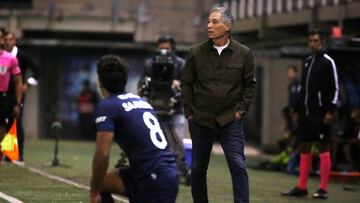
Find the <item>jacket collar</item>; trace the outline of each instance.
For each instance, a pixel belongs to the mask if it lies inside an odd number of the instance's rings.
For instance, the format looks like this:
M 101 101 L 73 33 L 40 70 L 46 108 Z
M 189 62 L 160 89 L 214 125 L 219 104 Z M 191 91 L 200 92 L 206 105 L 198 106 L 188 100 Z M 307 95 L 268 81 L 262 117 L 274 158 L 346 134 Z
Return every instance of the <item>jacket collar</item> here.
M 225 50 L 230 49 L 228 50 L 234 51 L 235 49 L 235 43 L 231 36 L 229 36 L 230 41 L 228 46 L 223 50 Z M 207 42 L 208 48 L 212 50 L 216 50 L 213 46 L 214 44 L 212 40 L 210 38 Z
M 321 50 L 318 52 L 312 54 L 316 57 L 324 56 L 323 55 L 325 54 L 325 50 L 321 49 L 323 50 Z

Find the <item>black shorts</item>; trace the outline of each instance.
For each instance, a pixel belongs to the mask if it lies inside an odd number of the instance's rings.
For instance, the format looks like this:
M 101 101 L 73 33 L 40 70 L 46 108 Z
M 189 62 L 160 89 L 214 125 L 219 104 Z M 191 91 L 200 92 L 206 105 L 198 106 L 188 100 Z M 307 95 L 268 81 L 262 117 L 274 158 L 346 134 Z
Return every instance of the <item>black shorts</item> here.
M 144 176 L 139 179 L 135 178 L 135 175 L 132 170 L 128 167 L 124 167 L 119 169 L 119 174 L 124 182 L 125 186 L 125 195 L 129 198 L 131 203 L 175 203 L 179 185 L 178 172 L 175 163 L 173 167 L 164 169 L 160 171 L 149 174 Z
M 9 103 L 8 98 L 5 93 L 0 93 L 0 126 L 6 126 L 6 121 L 8 114 L 9 107 Z
M 325 112 L 321 111 L 316 111 L 318 112 L 312 112 L 308 115 L 303 114 L 301 115 L 300 116 L 298 132 L 298 138 L 300 142 L 312 142 L 329 143 L 331 140 L 331 125 L 327 124 L 324 124 L 324 122 Z

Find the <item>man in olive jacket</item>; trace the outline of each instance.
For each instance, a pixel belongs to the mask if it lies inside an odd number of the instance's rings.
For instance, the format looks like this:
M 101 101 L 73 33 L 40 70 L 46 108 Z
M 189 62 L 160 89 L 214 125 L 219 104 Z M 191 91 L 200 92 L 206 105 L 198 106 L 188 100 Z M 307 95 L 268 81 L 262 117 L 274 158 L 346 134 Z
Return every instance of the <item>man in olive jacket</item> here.
M 198 45 L 192 48 L 186 62 L 182 79 L 182 86 L 184 107 L 185 115 L 189 123 L 189 128 L 193 146 L 192 151 L 192 195 L 194 202 L 208 202 L 206 176 L 211 151 L 214 137 L 218 139 L 224 151 L 231 172 L 234 197 L 234 202 L 249 202 L 249 198 L 248 179 L 244 152 L 245 140 L 243 129 L 243 119 L 254 97 L 256 85 L 253 56 L 249 48 L 232 39 L 230 36 L 232 19 L 231 11 L 222 7 L 216 7 L 211 10 L 208 21 L 207 28 L 209 40 Z

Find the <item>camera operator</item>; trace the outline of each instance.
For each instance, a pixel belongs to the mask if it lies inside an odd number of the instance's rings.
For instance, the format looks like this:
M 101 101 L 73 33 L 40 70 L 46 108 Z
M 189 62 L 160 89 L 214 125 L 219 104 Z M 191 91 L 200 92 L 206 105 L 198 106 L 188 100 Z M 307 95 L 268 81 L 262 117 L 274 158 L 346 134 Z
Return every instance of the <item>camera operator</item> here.
M 171 90 L 173 90 L 174 96 L 177 101 L 178 102 L 174 102 L 173 112 L 169 113 L 171 116 L 172 123 L 176 134 L 181 142 L 184 137 L 184 125 L 185 119 L 183 113 L 182 106 L 180 102 L 180 84 L 182 71 L 185 64 L 185 60 L 176 55 L 175 51 L 176 49 L 176 43 L 174 39 L 168 36 L 161 36 L 157 41 L 157 50 L 156 55 L 149 59 L 145 63 L 145 68 L 142 76 L 139 81 L 138 86 L 139 95 L 143 97 L 147 97 L 149 92 L 149 83 L 159 83 L 169 81 L 170 83 Z M 168 63 L 171 70 L 163 70 L 158 71 L 154 70 L 163 64 L 165 64 Z M 161 92 L 161 87 L 156 90 Z M 155 105 L 155 111 L 160 109 L 156 109 L 157 105 Z
M 183 59 L 176 55 L 175 50 L 175 43 L 174 39 L 168 36 L 161 36 L 157 42 L 157 50 L 155 55 L 146 61 L 144 71 L 138 83 L 138 94 L 149 102 L 153 107 L 158 117 L 160 124 L 166 135 L 173 152 L 177 157 L 178 170 L 183 178 L 184 176 L 185 184 L 190 185 L 190 168 L 185 162 L 183 142 L 184 135 L 185 119 L 183 112 L 182 105 L 180 100 L 181 94 L 180 84 L 182 72 L 185 62 Z

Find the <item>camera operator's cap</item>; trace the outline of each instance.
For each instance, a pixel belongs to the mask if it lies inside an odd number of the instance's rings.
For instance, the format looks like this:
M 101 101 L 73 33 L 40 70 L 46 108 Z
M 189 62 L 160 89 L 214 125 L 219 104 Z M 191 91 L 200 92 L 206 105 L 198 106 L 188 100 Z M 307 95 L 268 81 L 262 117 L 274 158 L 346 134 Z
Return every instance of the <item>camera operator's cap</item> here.
M 176 48 L 176 44 L 175 40 L 171 37 L 167 35 L 166 35 L 159 37 L 157 41 L 157 45 L 158 44 L 166 42 L 170 42 L 172 49 L 175 50 Z

